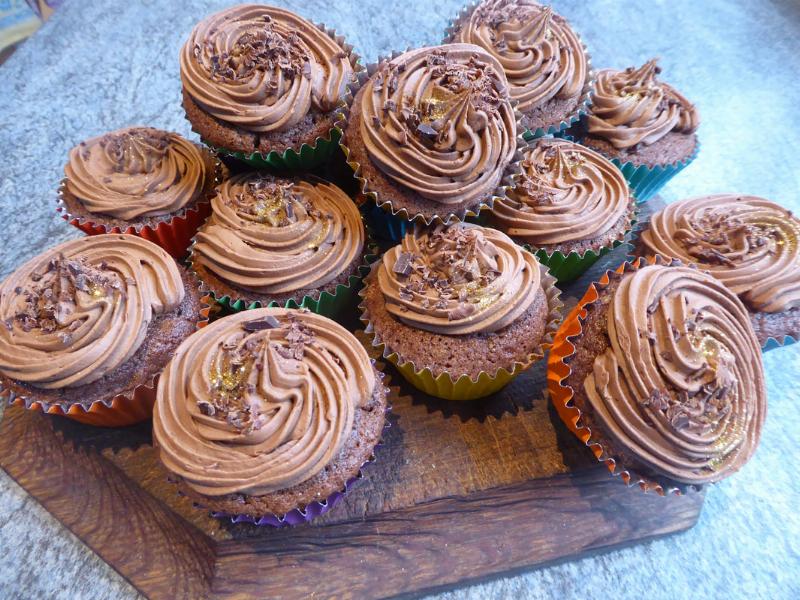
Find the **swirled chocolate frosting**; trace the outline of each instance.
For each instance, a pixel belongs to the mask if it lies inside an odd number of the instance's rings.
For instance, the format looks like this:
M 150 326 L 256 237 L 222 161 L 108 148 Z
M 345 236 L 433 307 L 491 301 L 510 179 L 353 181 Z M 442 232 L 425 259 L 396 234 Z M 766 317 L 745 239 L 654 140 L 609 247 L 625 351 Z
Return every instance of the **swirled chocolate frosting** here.
M 180 70 L 183 87 L 195 103 L 212 116 L 229 125 L 255 132 L 284 131 L 296 125 L 312 110 L 326 113 L 332 111 L 342 101 L 346 86 L 353 79 L 353 69 L 344 50 L 326 33 L 310 22 L 286 10 L 262 5 L 245 4 L 235 6 L 208 17 L 194 27 L 180 54 Z
M 75 387 L 96 381 L 126 362 L 138 349 L 154 316 L 175 309 L 184 298 L 184 288 L 176 263 L 164 250 L 152 243 L 133 235 L 108 234 L 86 237 L 63 243 L 30 260 L 8 277 L 0 286 L 0 371 L 6 377 L 45 389 Z
M 679 482 L 698 484 L 720 480 L 740 468 L 752 455 L 758 443 L 766 411 L 766 395 L 760 349 L 745 309 L 736 296 L 711 276 L 693 268 L 653 265 L 624 276 L 608 304 L 607 321 L 608 349 L 594 359 L 593 370 L 584 380 L 584 388 L 593 409 L 592 418 L 600 421 L 609 435 L 655 471 Z
M 177 134 L 146 127 L 132 127 L 115 131 L 85 141 L 72 149 L 65 169 L 66 189 L 89 211 L 128 220 L 170 214 L 197 200 L 204 198 L 215 185 L 216 161 L 210 154 Z
M 238 493 L 256 496 L 288 488 L 314 477 L 337 456 L 353 428 L 355 410 L 370 397 L 377 382 L 368 355 L 353 335 L 331 320 L 309 312 L 274 308 L 245 311 L 218 320 L 185 340 L 167 366 L 159 382 L 153 425 L 161 459 L 168 470 L 184 478 L 193 489 L 210 497 Z
M 647 254 L 659 254 L 697 263 L 737 294 L 749 309 L 755 312 L 776 313 L 800 307 L 800 221 L 792 213 L 773 202 L 759 197 L 718 194 L 712 196 L 692 198 L 673 203 L 652 216 L 649 227 L 641 234 L 642 250 Z
M 541 106 L 552 99 L 569 99 L 577 97 L 581 93 L 587 77 L 588 62 L 579 38 L 564 19 L 553 12 L 551 7 L 542 5 L 532 0 L 486 0 L 478 5 L 454 36 L 454 41 L 478 45 L 497 59 L 502 66 L 508 81 L 512 100 L 518 101 L 518 110 L 525 112 Z
M 688 134 L 695 132 L 699 125 L 699 116 L 693 104 L 671 86 L 658 80 L 657 75 L 661 72 L 654 58 L 638 69 L 631 67 L 621 71 L 606 69 L 598 73 L 592 100 L 592 108 L 587 120 L 589 134 L 606 140 L 618 149 L 630 148 L 638 144 L 651 145 L 672 131 Z
M 522 249 L 504 234 L 496 230 L 465 223 L 457 223 L 449 226 L 439 225 L 431 229 L 419 228 L 406 234 L 401 243 L 385 253 L 377 270 L 377 282 L 385 299 L 386 310 L 400 321 L 412 327 L 446 335 L 460 335 L 494 332 L 511 324 L 529 309 L 541 287 L 541 276 L 538 262 L 532 254 Z
M 413 50 L 384 63 L 363 86 L 361 106 L 361 136 L 372 160 L 388 177 L 428 199 L 443 205 L 478 202 L 495 191 L 515 151 L 516 122 L 508 95 L 508 85 L 498 60 L 476 46 L 467 44 L 453 44 L 438 47 Z
M 535 246 L 560 244 L 596 238 L 604 234 L 629 212 L 631 203 L 627 184 L 620 170 L 604 157 L 588 148 L 565 140 L 553 139 L 541 139 L 524 151 L 520 174 L 513 189 L 509 190 L 506 198 L 496 202 L 493 208 L 494 220 L 512 237 Z
M 192 254 L 193 263 L 202 265 L 231 285 L 260 293 L 281 293 L 320 287 L 333 280 L 361 255 L 365 241 L 365 233 L 358 208 L 344 192 L 334 185 L 326 182 L 294 181 L 257 173 L 245 173 L 233 177 L 217 187 L 217 194 L 212 200 L 212 215 L 196 236 Z

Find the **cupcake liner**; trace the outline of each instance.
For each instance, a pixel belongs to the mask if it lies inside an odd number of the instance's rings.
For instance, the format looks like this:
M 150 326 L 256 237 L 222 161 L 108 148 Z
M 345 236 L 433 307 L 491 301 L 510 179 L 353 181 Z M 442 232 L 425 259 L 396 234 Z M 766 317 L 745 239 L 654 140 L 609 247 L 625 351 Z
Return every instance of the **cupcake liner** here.
M 342 489 L 334 492 L 323 500 L 315 500 L 303 507 L 297 507 L 281 515 L 270 513 L 257 517 L 241 514 L 210 510 L 209 514 L 213 517 L 222 520 L 227 520 L 234 524 L 241 523 L 247 523 L 258 526 L 267 526 L 277 528 L 300 525 L 327 513 L 339 503 L 358 481 L 365 479 L 364 470 L 371 463 L 375 461 L 375 452 L 383 445 L 381 440 L 376 445 L 371 456 L 364 462 L 355 476 L 346 481 Z M 386 375 L 381 371 L 376 369 L 380 380 L 379 384 L 383 386 L 388 400 L 390 391 L 386 383 Z M 383 430 L 383 434 L 392 426 L 388 418 L 391 411 L 391 406 L 387 403 Z M 200 502 L 192 502 L 195 508 L 204 510 L 208 508 Z M 376 362 L 372 359 L 373 367 Z
M 654 196 L 666 183 L 687 166 L 697 157 L 700 147 L 698 140 L 690 156 L 680 161 L 664 165 L 658 165 L 652 168 L 646 165 L 637 165 L 631 162 L 624 162 L 617 158 L 609 158 L 622 172 L 629 184 L 631 191 L 639 203 L 645 202 Z
M 369 182 L 362 174 L 361 165 L 352 158 L 345 134 L 340 142 L 340 147 L 344 153 L 347 164 L 352 168 L 354 178 L 358 181 L 360 195 L 385 213 L 380 218 L 377 212 L 370 212 L 371 224 L 376 237 L 396 242 L 400 240 L 410 223 L 418 222 L 427 225 L 438 223 L 448 224 L 452 222 L 463 221 L 468 217 L 475 217 L 482 211 L 491 209 L 496 198 L 504 196 L 506 188 L 510 185 L 512 176 L 520 170 L 521 155 L 519 148 L 525 143 L 522 137 L 520 120 L 522 115 L 514 108 L 517 127 L 517 150 L 505 170 L 497 187 L 490 198 L 472 207 L 462 208 L 457 211 L 441 215 L 436 214 L 429 218 L 421 213 L 410 214 L 406 208 L 395 208 L 391 199 L 380 198 L 376 191 L 369 189 Z M 394 51 L 390 56 L 380 56 L 378 62 L 368 64 L 365 70 L 358 72 L 356 83 L 349 85 L 342 111 L 341 119 L 345 122 L 349 120 L 350 109 L 354 99 L 359 90 L 377 70 L 382 63 L 402 55 L 406 51 Z
M 559 284 L 572 282 L 585 272 L 601 258 L 625 243 L 625 238 L 629 236 L 636 226 L 638 215 L 635 200 L 632 196 L 633 207 L 628 227 L 608 246 L 604 246 L 598 250 L 587 249 L 582 253 L 574 251 L 565 254 L 558 250 L 549 254 L 545 249 L 537 249 L 525 244 L 525 248 L 534 253 L 541 264 L 546 265 Z
M 548 309 L 547 322 L 543 339 L 538 348 L 530 354 L 525 362 L 515 362 L 510 370 L 502 367 L 497 369 L 494 374 L 482 370 L 474 380 L 466 374 L 454 379 L 450 373 L 445 372 L 435 377 L 429 368 L 418 369 L 412 361 L 407 361 L 385 344 L 373 328 L 365 301 L 358 306 L 362 313 L 360 319 L 365 325 L 365 332 L 372 335 L 372 346 L 380 350 L 384 358 L 394 364 L 403 377 L 413 386 L 431 396 L 447 400 L 462 401 L 474 400 L 488 396 L 500 390 L 518 375 L 543 357 L 552 344 L 554 334 L 561 321 L 561 309 L 563 305 L 560 299 L 560 290 L 555 287 L 556 280 L 544 265 L 540 265 L 543 285 L 547 297 Z M 364 289 L 359 294 L 364 298 Z
M 592 68 L 591 57 L 586 46 L 578 32 L 572 29 L 580 43 L 587 61 L 587 69 L 586 78 L 576 108 L 560 122 L 546 127 L 539 127 L 534 130 L 525 128 L 522 134 L 525 141 L 531 141 L 547 135 L 552 135 L 560 138 L 565 131 L 586 115 L 591 104 L 591 98 L 595 83 L 595 74 Z M 481 2 L 471 2 L 462 7 L 457 17 L 446 28 L 443 43 L 451 43 L 458 29 L 471 15 Z
M 288 148 L 282 152 L 272 151 L 265 153 L 258 151 L 250 153 L 232 150 L 214 145 L 203 138 L 203 142 L 220 154 L 225 156 L 234 158 L 256 168 L 262 169 L 285 170 L 298 170 L 307 171 L 327 162 L 335 153 L 340 141 L 345 122 L 341 117 L 344 101 L 332 111 L 334 122 L 332 127 L 325 136 L 317 136 L 312 144 L 302 143 L 299 148 Z M 322 23 L 312 23 L 343 49 L 356 75 L 364 69 L 359 61 L 360 57 L 355 53 L 352 45 L 345 42 L 344 37 Z M 192 129 L 202 137 L 202 133 L 197 130 L 192 123 Z
M 606 288 L 613 277 L 618 277 L 650 264 L 669 264 L 668 260 L 658 256 L 646 260 L 640 258 L 633 262 L 626 261 L 613 271 L 607 271 L 598 282 L 590 284 L 587 291 L 568 315 L 557 332 L 548 358 L 547 371 L 547 385 L 550 398 L 561 419 L 570 431 L 590 449 L 598 461 L 605 464 L 613 476 L 619 476 L 627 486 L 637 485 L 645 492 L 652 491 L 662 496 L 672 493 L 679 495 L 691 490 L 699 491 L 703 486 L 677 484 L 676 482 L 665 483 L 642 475 L 618 465 L 614 457 L 607 454 L 600 441 L 593 437 L 590 429 L 582 423 L 580 410 L 572 403 L 573 389 L 563 383 L 572 371 L 566 361 L 577 351 L 574 342 L 582 336 L 582 325 L 588 313 L 587 307 L 600 299 L 600 291 Z
M 797 342 L 797 340 L 793 337 L 789 335 L 784 335 L 780 339 L 773 337 L 769 337 L 766 342 L 762 347 L 762 353 L 771 350 L 782 347 L 789 346 Z
M 306 295 L 299 298 L 291 298 L 283 302 L 273 301 L 265 304 L 260 301 L 248 301 L 242 298 L 217 293 L 204 281 L 197 274 L 192 268 L 192 262 L 195 240 L 193 240 L 188 261 L 189 270 L 197 282 L 207 304 L 220 306 L 224 310 L 236 312 L 264 307 L 304 308 L 337 321 L 349 311 L 355 308 L 357 293 L 361 287 L 363 278 L 369 271 L 370 265 L 377 257 L 377 248 L 370 238 L 370 230 L 366 229 L 366 240 L 361 263 L 358 267 L 358 275 L 351 275 L 346 285 L 338 284 L 333 293 L 323 290 L 313 295 Z
M 8 404 L 43 413 L 62 416 L 86 424 L 103 427 L 122 427 L 142 422 L 151 419 L 156 398 L 156 392 L 160 373 L 156 373 L 147 384 L 136 386 L 129 394 L 118 394 L 108 399 L 93 402 L 87 407 L 80 403 L 56 402 L 51 403 L 40 401 L 28 396 L 17 394 L 13 389 L 5 387 L 0 380 L 0 401 L 5 400 Z M 208 323 L 208 311 L 203 308 L 200 312 L 201 320 L 198 324 L 198 328 L 203 327 Z
M 198 201 L 194 207 L 181 209 L 174 214 L 165 216 L 155 227 L 145 224 L 133 224 L 126 226 L 108 226 L 94 222 L 88 217 L 73 215 L 69 212 L 64 200 L 68 178 L 64 177 L 59 185 L 56 209 L 69 224 L 79 229 L 88 235 L 119 233 L 136 235 L 156 244 L 168 252 L 173 258 L 180 259 L 184 257 L 195 233 L 211 213 L 210 199 L 213 193 L 209 194 L 205 199 Z M 216 158 L 215 185 L 219 184 L 227 174 L 227 168 Z

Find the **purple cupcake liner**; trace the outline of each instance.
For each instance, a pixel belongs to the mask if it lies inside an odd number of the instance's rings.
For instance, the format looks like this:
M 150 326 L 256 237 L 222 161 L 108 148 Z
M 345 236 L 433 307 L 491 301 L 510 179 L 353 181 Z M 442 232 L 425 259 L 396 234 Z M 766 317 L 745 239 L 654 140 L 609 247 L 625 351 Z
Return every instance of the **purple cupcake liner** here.
M 355 476 L 345 482 L 343 489 L 335 492 L 322 501 L 313 501 L 303 508 L 295 508 L 283 515 L 268 514 L 257 517 L 218 511 L 209 511 L 210 516 L 222 520 L 228 520 L 232 523 L 246 523 L 258 526 L 267 526 L 277 528 L 300 525 L 325 514 L 337 505 L 357 482 L 364 479 L 363 469 L 375 461 L 375 453 L 383 444 L 383 434 L 373 450 L 372 456 L 364 462 Z M 388 418 L 392 407 L 387 402 L 382 433 L 391 427 L 391 423 Z M 383 386 L 388 399 L 390 390 L 386 383 L 386 374 L 376 368 L 380 381 Z M 192 502 L 195 509 L 207 509 L 202 503 Z M 373 358 L 371 361 L 374 367 L 376 362 Z

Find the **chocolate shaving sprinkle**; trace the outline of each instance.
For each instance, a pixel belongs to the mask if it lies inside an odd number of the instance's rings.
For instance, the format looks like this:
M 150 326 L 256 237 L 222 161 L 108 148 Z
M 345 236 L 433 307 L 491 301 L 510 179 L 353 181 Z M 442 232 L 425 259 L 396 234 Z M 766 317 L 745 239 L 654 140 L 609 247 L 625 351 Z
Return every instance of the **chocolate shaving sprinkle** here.
M 405 252 L 401 252 L 398 256 L 393 267 L 393 272 L 403 276 L 409 276 L 413 270 L 413 263 L 415 258 L 413 254 Z
M 280 323 L 277 318 L 272 315 L 268 315 L 268 316 L 260 320 L 249 321 L 242 324 L 243 330 L 250 332 L 255 332 L 279 327 Z

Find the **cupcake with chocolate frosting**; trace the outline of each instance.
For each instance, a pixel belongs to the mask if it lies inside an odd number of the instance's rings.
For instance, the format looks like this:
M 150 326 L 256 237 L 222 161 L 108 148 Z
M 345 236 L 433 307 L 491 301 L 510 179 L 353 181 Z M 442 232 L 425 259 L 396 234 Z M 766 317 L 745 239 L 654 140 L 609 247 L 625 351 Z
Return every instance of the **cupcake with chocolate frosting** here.
M 152 431 L 161 461 L 177 481 L 180 491 L 216 515 L 268 525 L 296 524 L 327 511 L 359 474 L 362 466 L 371 459 L 384 427 L 388 393 L 362 345 L 352 334 L 330 319 L 302 310 L 263 308 L 224 317 L 195 333 L 177 349 L 159 381 Z
M 696 263 L 738 295 L 750 313 L 752 323 L 760 343 L 765 347 L 772 339 L 777 345 L 800 338 L 800 220 L 788 210 L 769 200 L 753 196 L 729 194 L 692 198 L 673 203 L 652 216 L 649 224 L 640 235 L 637 244 L 637 253 L 646 256 L 658 254 Z
M 540 262 L 548 266 L 552 275 L 562 282 L 574 280 L 602 256 L 621 244 L 626 234 L 630 231 L 635 212 L 635 201 L 630 194 L 627 183 L 618 168 L 601 155 L 584 146 L 563 139 L 541 138 L 523 149 L 521 167 L 505 197 L 495 203 L 490 219 L 493 226 L 505 232 L 513 239 L 534 251 Z
M 554 286 L 554 279 L 532 254 L 517 245 L 502 232 L 472 224 L 457 223 L 426 228 L 419 226 L 404 236 L 402 243 L 387 251 L 366 279 L 362 293 L 362 319 L 367 325 L 367 332 L 374 335 L 374 345 L 383 347 L 384 356 L 396 364 L 406 379 L 426 393 L 447 399 L 460 400 L 479 398 L 499 390 L 515 376 L 542 357 L 560 320 L 559 292 Z
M 401 222 L 417 220 L 426 223 L 460 220 L 492 204 L 496 196 L 502 194 L 504 178 L 516 152 L 516 119 L 508 92 L 508 83 L 498 60 L 475 45 L 453 44 L 437 47 L 416 49 L 368 67 L 369 77 L 362 73 L 360 86 L 352 100 L 343 146 L 364 193 Z M 404 225 L 396 228 L 395 238 L 404 231 Z
M 629 483 L 664 493 L 719 481 L 740 469 L 756 451 L 766 415 L 767 401 L 760 349 L 747 311 L 737 296 L 716 279 L 697 268 L 684 266 L 679 262 L 660 259 L 625 264 L 616 272 L 609 272 L 599 284 L 593 284 L 559 330 L 549 358 L 548 380 L 551 397 L 563 420 L 613 472 Z
M 494 56 L 501 64 L 508 80 L 510 97 L 522 115 L 521 124 L 526 131 L 526 136 L 537 137 L 562 131 L 577 121 L 588 105 L 592 84 L 592 74 L 588 52 L 579 37 L 564 18 L 554 12 L 550 6 L 544 6 L 533 0 L 486 0 L 466 8 L 448 31 L 447 41 L 475 44 Z
M 109 234 L 86 237 L 63 243 L 30 260 L 9 276 L 0 287 L 0 395 L 17 404 L 50 413 L 68 416 L 86 423 L 111 426 L 125 425 L 147 419 L 150 415 L 155 397 L 155 382 L 163 366 L 181 342 L 197 329 L 201 308 L 198 290 L 188 273 L 158 246 L 135 236 Z
M 104 233 L 126 233 L 140 236 L 161 246 L 176 258 L 184 256 L 192 236 L 210 211 L 209 200 L 216 186 L 227 174 L 227 170 L 208 149 L 193 143 L 177 134 L 148 127 L 128 127 L 83 141 L 70 152 L 59 194 L 58 209 L 64 219 L 90 235 Z
M 630 67 L 624 70 L 605 69 L 598 72 L 590 111 L 578 132 L 582 137 L 581 142 L 610 158 L 622 169 L 638 201 L 646 201 L 670 179 L 692 161 L 699 149 L 696 131 L 699 125 L 699 115 L 694 105 L 674 88 L 658 78 L 661 70 L 654 58 L 639 68 Z
M 326 159 L 335 148 L 341 133 L 336 113 L 343 101 L 347 84 L 354 82 L 354 73 L 360 68 L 350 46 L 331 30 L 311 22 L 287 10 L 263 5 L 245 4 L 231 7 L 204 19 L 194 27 L 180 54 L 180 72 L 183 89 L 183 105 L 192 127 L 207 143 L 254 165 L 282 168 L 309 167 Z
M 211 292 L 220 302 L 237 310 L 270 305 L 303 306 L 330 316 L 353 306 L 367 247 L 365 229 L 358 208 L 342 190 L 330 183 L 314 179 L 286 179 L 262 173 L 242 173 L 231 178 L 217 188 L 217 194 L 212 200 L 212 215 L 196 235 L 191 252 L 191 268 L 199 278 L 204 291 Z

